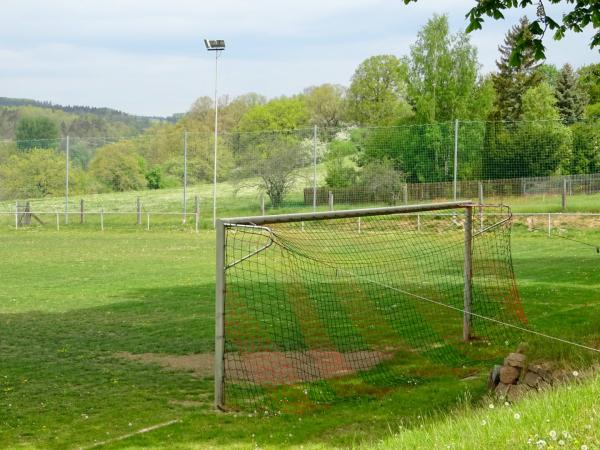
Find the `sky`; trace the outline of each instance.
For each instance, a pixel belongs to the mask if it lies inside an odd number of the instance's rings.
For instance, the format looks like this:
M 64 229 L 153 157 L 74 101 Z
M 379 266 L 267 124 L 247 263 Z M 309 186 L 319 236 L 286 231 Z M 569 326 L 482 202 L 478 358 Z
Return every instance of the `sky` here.
M 219 59 L 219 95 L 227 94 L 230 98 L 249 92 L 257 92 L 269 98 L 300 93 L 305 87 L 326 83 L 349 85 L 354 69 L 367 57 L 379 54 L 407 55 L 419 30 L 433 14 L 448 14 L 452 32 L 464 30 L 467 24 L 465 14 L 476 0 L 419 0 L 417 4 L 404 5 L 403 0 L 221 0 L 209 2 L 200 0 L 1 0 L 0 13 L 0 96 L 37 99 L 67 105 L 105 106 L 136 114 L 165 116 L 187 111 L 197 97 L 214 95 L 214 54 L 205 50 L 203 38 L 226 39 L 227 47 Z M 560 66 L 568 61 L 574 66 L 600 62 L 600 52 L 589 48 L 592 31 L 570 35 L 559 43 L 547 38 L 547 62 Z M 498 46 L 507 30 L 524 14 L 522 10 L 508 13 L 505 21 L 486 20 L 484 30 L 470 33 L 471 42 L 478 48 L 483 73 L 494 70 Z M 561 14 L 566 6 L 546 6 L 549 12 Z M 534 18 L 534 7 L 524 11 Z

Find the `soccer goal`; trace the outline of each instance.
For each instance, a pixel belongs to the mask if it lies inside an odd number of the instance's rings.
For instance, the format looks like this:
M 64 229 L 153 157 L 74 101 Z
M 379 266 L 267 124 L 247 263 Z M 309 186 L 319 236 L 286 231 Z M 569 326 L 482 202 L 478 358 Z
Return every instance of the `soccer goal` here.
M 216 264 L 215 404 L 220 409 L 243 409 L 281 411 L 291 404 L 322 403 L 367 392 L 371 395 L 383 395 L 394 385 L 410 383 L 412 378 L 406 375 L 405 361 L 462 367 L 490 357 L 490 345 L 507 339 L 501 324 L 525 321 L 514 281 L 510 255 L 510 214 L 505 208 L 480 206 L 467 201 L 435 204 L 224 219 L 217 221 Z

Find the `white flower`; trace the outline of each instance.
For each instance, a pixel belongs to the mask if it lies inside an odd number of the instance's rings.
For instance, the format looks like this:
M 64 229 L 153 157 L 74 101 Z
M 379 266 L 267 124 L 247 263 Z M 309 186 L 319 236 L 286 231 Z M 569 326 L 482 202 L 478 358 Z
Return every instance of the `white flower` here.
M 552 438 L 550 439 L 556 440 L 557 438 L 557 432 L 555 430 L 551 430 L 549 433 L 549 436 Z
M 484 426 L 487 424 L 486 420 L 484 419 L 482 420 L 481 421 L 481 425 Z
M 494 409 L 495 405 L 494 407 L 494 404 L 489 404 L 489 408 L 492 409 Z
M 514 416 L 515 420 L 519 420 L 521 417 L 522 416 L 518 413 L 515 413 Z
M 574 377 L 578 377 L 579 376 L 579 372 L 575 370 L 575 371 L 572 372 L 572 373 Z
M 581 446 L 581 450 L 589 450 L 588 446 L 584 444 L 582 445 Z
M 565 441 L 561 439 L 561 440 L 558 441 L 558 443 L 560 446 L 564 446 L 565 445 Z
M 562 434 L 562 436 L 566 439 L 570 438 L 570 435 L 568 431 L 563 431 Z
M 536 444 L 539 448 L 544 447 L 547 445 L 545 440 L 541 439 L 537 441 Z
M 504 406 L 510 406 L 510 403 L 507 401 L 505 401 L 504 404 Z

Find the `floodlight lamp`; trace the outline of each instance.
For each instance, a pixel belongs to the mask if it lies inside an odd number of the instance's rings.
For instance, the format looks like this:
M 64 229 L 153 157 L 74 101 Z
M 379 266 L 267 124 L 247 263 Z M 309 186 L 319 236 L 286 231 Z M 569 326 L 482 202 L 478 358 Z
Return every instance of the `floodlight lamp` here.
M 204 39 L 205 46 L 208 51 L 217 51 L 224 50 L 225 48 L 225 41 L 221 39 L 222 40 L 212 40 Z

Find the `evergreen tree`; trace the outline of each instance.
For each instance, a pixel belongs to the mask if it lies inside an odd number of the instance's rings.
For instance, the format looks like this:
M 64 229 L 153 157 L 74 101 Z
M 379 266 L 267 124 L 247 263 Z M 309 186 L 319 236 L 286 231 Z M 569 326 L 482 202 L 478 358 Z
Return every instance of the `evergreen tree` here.
M 585 102 L 583 94 L 578 88 L 576 76 L 570 64 L 566 63 L 562 68 L 559 74 L 556 85 L 556 95 L 557 101 L 556 105 L 562 120 L 565 124 L 572 124 L 579 120 L 583 117 Z
M 519 34 L 523 32 L 527 33 L 529 22 L 525 16 L 507 34 L 502 45 L 498 47 L 501 55 L 499 61 L 496 62 L 498 73 L 494 74 L 492 78 L 496 94 L 496 100 L 494 116 L 496 120 L 516 121 L 520 119 L 522 112 L 522 96 L 529 89 L 538 85 L 542 78 L 538 68 L 533 51 L 526 49 L 523 53 L 520 65 L 516 66 L 511 65 L 511 55 L 516 45 Z

